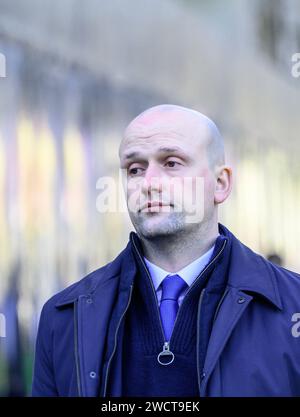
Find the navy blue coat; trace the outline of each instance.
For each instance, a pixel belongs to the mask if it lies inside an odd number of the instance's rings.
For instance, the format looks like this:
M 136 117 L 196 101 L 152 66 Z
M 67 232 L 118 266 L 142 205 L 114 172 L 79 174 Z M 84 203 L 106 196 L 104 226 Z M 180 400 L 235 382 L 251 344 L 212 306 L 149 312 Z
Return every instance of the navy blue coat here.
M 232 239 L 227 287 L 217 312 L 209 342 L 203 371 L 198 380 L 200 396 L 300 396 L 300 275 L 272 264 L 243 244 L 222 225 Z M 130 303 L 136 268 L 130 241 L 125 249 L 112 261 L 56 295 L 46 302 L 42 310 L 37 336 L 32 392 L 32 396 L 105 396 L 108 376 L 116 379 L 121 368 L 121 357 L 116 357 L 118 353 L 117 345 L 123 336 L 125 314 Z M 107 341 L 108 324 L 113 327 L 114 341 Z M 111 367 L 112 357 L 117 365 Z

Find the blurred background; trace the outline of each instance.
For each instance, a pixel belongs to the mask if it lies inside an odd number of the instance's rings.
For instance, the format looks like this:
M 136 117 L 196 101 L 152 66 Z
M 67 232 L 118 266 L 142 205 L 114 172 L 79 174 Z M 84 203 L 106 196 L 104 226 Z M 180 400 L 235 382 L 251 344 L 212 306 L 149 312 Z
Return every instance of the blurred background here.
M 118 146 L 124 128 L 133 117 L 150 106 L 163 103 L 179 104 L 199 110 L 215 120 L 225 138 L 228 162 L 234 166 L 234 192 L 221 209 L 220 219 L 239 239 L 256 251 L 289 269 L 300 271 L 300 162 L 299 120 L 300 78 L 292 74 L 292 55 L 300 51 L 300 0 L 109 0 L 59 0 L 0 0 L 0 162 L 0 396 L 27 396 L 30 392 L 34 347 L 39 316 L 43 303 L 52 295 L 113 259 L 126 246 L 129 231 L 133 229 L 126 213 L 99 213 L 96 207 L 98 178 L 102 176 L 118 177 Z

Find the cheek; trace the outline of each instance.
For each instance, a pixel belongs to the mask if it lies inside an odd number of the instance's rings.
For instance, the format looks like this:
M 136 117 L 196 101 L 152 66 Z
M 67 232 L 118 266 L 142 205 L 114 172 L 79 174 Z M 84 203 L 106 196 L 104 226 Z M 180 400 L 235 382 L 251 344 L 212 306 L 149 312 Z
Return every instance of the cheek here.
M 208 177 L 205 182 L 205 195 L 206 205 L 213 205 L 214 203 L 215 186 L 215 182 L 213 178 L 212 177 Z
M 211 176 L 207 176 L 204 181 L 205 185 L 205 194 L 208 195 L 214 195 L 215 186 L 215 182 L 213 178 Z
M 208 168 L 204 168 L 206 169 L 201 170 L 199 174 L 198 175 L 204 179 L 205 187 L 205 189 L 210 189 L 214 187 L 214 175 L 212 171 Z
M 130 213 L 131 212 L 136 213 L 138 209 L 140 209 L 143 204 L 145 203 L 145 198 L 144 200 L 143 195 L 141 192 L 141 185 L 139 181 L 134 180 L 130 180 L 127 184 L 127 187 L 125 191 L 126 195 L 125 196 L 127 202 L 127 206 Z
M 126 187 L 127 196 L 129 197 L 135 195 L 137 198 L 141 193 L 141 181 L 140 183 L 139 179 L 129 179 L 127 183 L 127 189 Z
M 179 187 L 177 187 L 177 193 L 175 193 L 175 201 L 183 201 L 179 199 L 182 197 L 186 204 L 191 205 L 196 205 L 203 204 L 207 206 L 211 205 L 214 200 L 214 182 L 212 177 L 203 173 L 201 175 L 197 175 L 192 176 L 187 179 L 180 179 Z
M 194 190 L 196 190 L 200 193 L 199 189 L 201 189 L 202 197 L 204 201 L 205 206 L 209 206 L 213 204 L 214 200 L 214 196 L 215 184 L 214 178 L 211 172 L 207 170 L 201 172 L 198 176 L 199 179 L 197 183 L 196 177 L 194 180 Z

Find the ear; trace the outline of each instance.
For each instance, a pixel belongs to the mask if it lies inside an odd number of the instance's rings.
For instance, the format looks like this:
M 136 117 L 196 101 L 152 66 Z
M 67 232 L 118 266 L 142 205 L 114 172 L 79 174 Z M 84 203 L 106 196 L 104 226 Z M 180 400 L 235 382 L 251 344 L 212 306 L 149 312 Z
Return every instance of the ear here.
M 230 194 L 232 188 L 233 182 L 232 170 L 231 167 L 227 166 L 221 166 L 216 169 L 216 180 L 214 196 L 214 203 L 216 204 L 220 204 L 224 202 Z

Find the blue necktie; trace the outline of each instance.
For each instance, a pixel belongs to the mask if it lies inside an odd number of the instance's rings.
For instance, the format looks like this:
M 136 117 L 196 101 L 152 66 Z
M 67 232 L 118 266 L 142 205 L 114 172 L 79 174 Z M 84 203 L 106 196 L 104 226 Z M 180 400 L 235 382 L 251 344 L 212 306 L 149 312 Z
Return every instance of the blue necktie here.
M 179 275 L 169 275 L 161 282 L 162 290 L 162 294 L 160 306 L 160 313 L 166 340 L 169 341 L 171 336 L 172 331 L 176 317 L 179 306 L 178 301 L 179 296 L 182 292 L 188 285 Z

